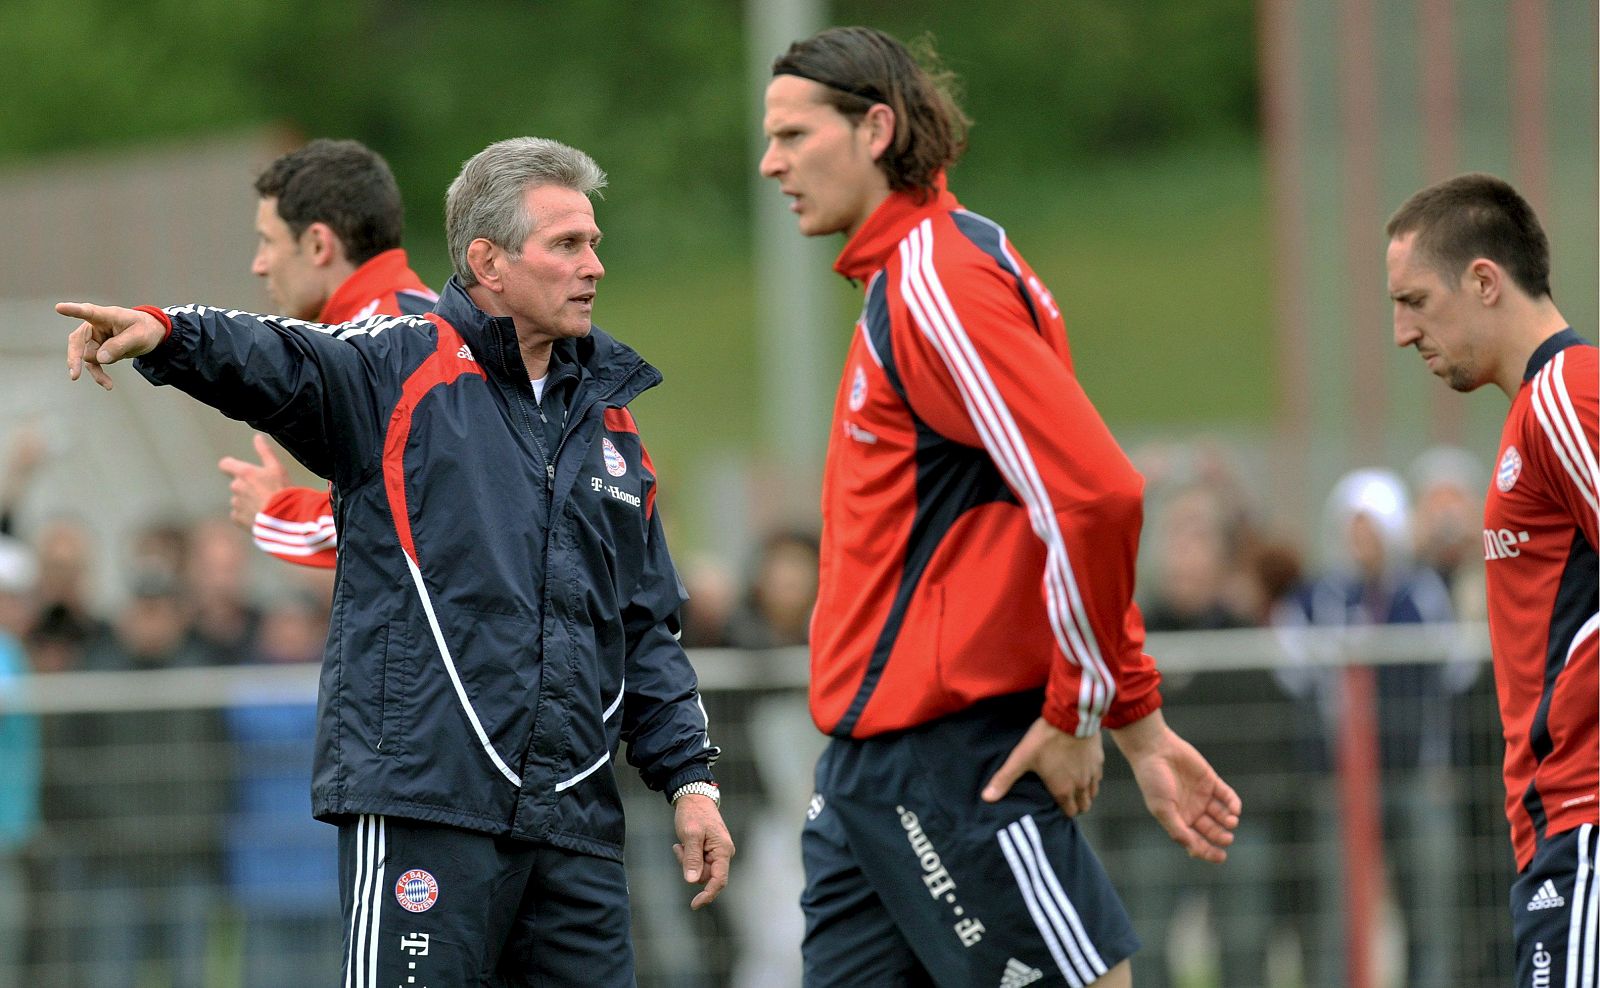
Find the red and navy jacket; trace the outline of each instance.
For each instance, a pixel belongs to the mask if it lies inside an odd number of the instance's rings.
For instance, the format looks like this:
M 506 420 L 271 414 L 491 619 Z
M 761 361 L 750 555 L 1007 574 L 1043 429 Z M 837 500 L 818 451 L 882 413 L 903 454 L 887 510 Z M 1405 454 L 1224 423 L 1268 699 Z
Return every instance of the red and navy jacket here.
M 655 505 L 656 477 L 627 403 L 661 378 L 638 354 L 601 331 L 555 343 L 555 359 L 578 369 L 559 444 L 544 454 L 540 417 L 511 320 L 486 316 L 453 278 L 432 315 L 375 318 L 335 327 L 191 305 L 162 310 L 172 332 L 135 366 L 152 382 L 171 385 L 273 437 L 312 471 L 331 480 L 339 559 L 321 681 L 312 795 L 316 815 L 384 814 L 523 838 L 620 859 L 623 840 L 622 808 L 610 760 L 622 740 L 648 786 L 667 791 L 710 776 L 714 757 L 693 671 L 675 637 L 681 593 Z
M 1600 682 L 1597 678 L 1597 636 L 1600 632 L 1600 523 L 1597 519 L 1597 421 L 1600 417 L 1600 352 L 1568 328 L 1547 340 L 1533 353 L 1503 428 L 1495 472 L 1486 500 L 1483 531 L 1490 632 L 1496 684 L 1505 741 L 1506 808 L 1519 869 L 1526 868 L 1537 847 L 1548 838 L 1586 824 L 1600 823 L 1597 793 L 1600 782 Z
M 317 568 L 335 568 L 337 539 L 329 491 L 289 486 L 271 496 L 256 517 L 251 531 L 257 547 L 285 561 Z M 439 299 L 410 268 L 404 249 L 396 248 L 380 253 L 364 262 L 330 295 L 316 322 L 331 325 L 361 320 L 374 316 L 420 315 L 430 311 Z
M 1043 687 L 1043 717 L 1062 730 L 1084 736 L 1141 718 L 1159 707 L 1158 674 L 1143 649 L 1143 624 L 1132 598 L 1144 485 L 1077 382 L 1058 305 L 996 224 L 962 208 L 940 179 L 936 192 L 923 204 L 907 193 L 891 193 L 847 244 L 834 266 L 840 274 L 865 283 L 865 304 L 850 346 L 835 408 L 823 483 L 823 535 L 819 595 L 811 630 L 811 711 L 819 728 L 836 736 L 863 737 L 922 724 L 988 697 Z

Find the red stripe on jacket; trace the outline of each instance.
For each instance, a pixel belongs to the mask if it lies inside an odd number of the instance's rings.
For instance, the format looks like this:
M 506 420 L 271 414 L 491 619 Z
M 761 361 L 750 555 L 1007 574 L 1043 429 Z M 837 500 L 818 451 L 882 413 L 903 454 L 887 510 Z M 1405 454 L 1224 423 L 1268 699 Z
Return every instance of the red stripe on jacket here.
M 385 488 L 398 539 L 407 556 L 419 566 L 409 518 L 405 487 L 404 455 L 416 406 L 434 387 L 451 384 L 465 374 L 484 376 L 476 362 L 463 354 L 467 352 L 459 333 L 447 322 L 433 313 L 424 317 L 434 323 L 438 331 L 437 349 L 404 382 L 401 396 L 391 415 L 382 458 Z

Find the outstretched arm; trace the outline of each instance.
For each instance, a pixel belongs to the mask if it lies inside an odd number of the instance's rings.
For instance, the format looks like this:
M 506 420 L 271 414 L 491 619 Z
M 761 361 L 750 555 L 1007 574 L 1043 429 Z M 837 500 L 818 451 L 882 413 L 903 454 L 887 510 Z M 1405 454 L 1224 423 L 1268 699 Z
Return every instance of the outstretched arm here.
M 1219 864 L 1226 859 L 1226 848 L 1232 844 L 1242 806 L 1240 799 L 1196 749 L 1169 728 L 1158 710 L 1111 733 L 1132 768 L 1150 812 L 1174 840 L 1193 857 Z
M 269 435 L 318 476 L 354 483 L 370 475 L 399 382 L 391 367 L 434 344 L 434 332 L 420 320 L 397 318 L 363 322 L 336 336 L 326 327 L 293 319 L 199 305 L 131 309 L 69 302 L 57 305 L 58 313 L 82 320 L 68 337 L 68 375 L 77 380 L 85 368 L 104 389 L 113 386 L 105 366 L 134 356 L 139 373 L 154 384 L 174 386 L 198 400 Z M 395 332 L 402 325 L 417 332 Z

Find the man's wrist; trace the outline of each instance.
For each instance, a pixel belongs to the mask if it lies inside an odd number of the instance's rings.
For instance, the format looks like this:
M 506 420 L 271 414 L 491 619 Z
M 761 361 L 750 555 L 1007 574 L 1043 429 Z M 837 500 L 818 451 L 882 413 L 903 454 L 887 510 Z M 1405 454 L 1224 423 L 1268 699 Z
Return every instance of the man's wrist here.
M 1158 708 L 1137 719 L 1120 727 L 1108 729 L 1124 756 L 1131 759 L 1154 750 L 1168 731 L 1161 710 Z
M 709 798 L 720 808 L 720 789 L 717 783 L 703 780 L 686 783 L 679 787 L 671 793 L 670 800 L 674 805 L 685 795 L 700 795 Z
M 164 343 L 171 336 L 173 329 L 171 318 L 159 307 L 147 305 L 134 306 L 135 311 L 140 311 L 152 316 L 162 325 L 164 332 L 160 342 Z

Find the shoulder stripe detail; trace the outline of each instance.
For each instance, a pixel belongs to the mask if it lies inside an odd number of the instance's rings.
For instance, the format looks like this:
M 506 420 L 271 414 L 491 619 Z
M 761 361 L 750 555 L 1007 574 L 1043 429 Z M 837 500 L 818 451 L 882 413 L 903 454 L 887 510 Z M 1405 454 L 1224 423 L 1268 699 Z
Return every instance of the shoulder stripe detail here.
M 378 316 L 363 321 L 334 325 L 322 324 L 285 316 L 260 314 L 238 309 L 227 309 L 195 304 L 186 304 L 162 309 L 169 316 L 191 314 L 202 318 L 216 312 L 230 319 L 249 318 L 263 325 L 287 328 L 299 328 L 344 340 L 357 335 L 377 335 L 387 329 L 400 325 L 415 324 L 422 316 Z
M 1046 485 L 1010 411 L 954 310 L 932 261 L 933 237 L 931 220 L 924 220 L 901 242 L 902 296 L 924 335 L 930 340 L 957 384 L 970 417 L 995 463 L 1027 508 L 1034 533 L 1045 543 L 1047 553 L 1044 577 L 1047 607 L 1054 637 L 1063 654 L 1081 668 L 1078 711 L 1080 737 L 1094 734 L 1114 695 L 1116 687 L 1089 622 Z
M 1597 469 L 1594 449 L 1588 443 L 1570 398 L 1562 372 L 1566 354 L 1563 350 L 1535 375 L 1532 388 L 1532 403 L 1536 416 L 1560 462 L 1592 510 L 1600 511 L 1596 490 L 1600 473 Z
M 307 324 L 309 328 L 314 328 L 332 335 L 338 340 L 347 340 L 356 336 L 376 336 L 388 329 L 403 325 L 415 325 L 422 316 L 376 316 L 329 327 L 320 327 L 315 324 Z
M 1083 928 L 1080 916 L 1064 892 L 1044 850 L 1036 824 L 1030 815 L 1026 815 L 997 832 L 997 838 L 1034 923 L 1062 974 L 1070 985 L 1081 988 L 1108 973 L 1108 967 Z
M 992 219 L 967 210 L 959 210 L 957 215 L 977 221 L 991 228 L 996 234 L 998 241 L 998 246 L 1006 266 L 1011 274 L 1020 279 L 1022 275 L 1022 271 L 1010 249 L 1007 236 L 1003 227 Z

